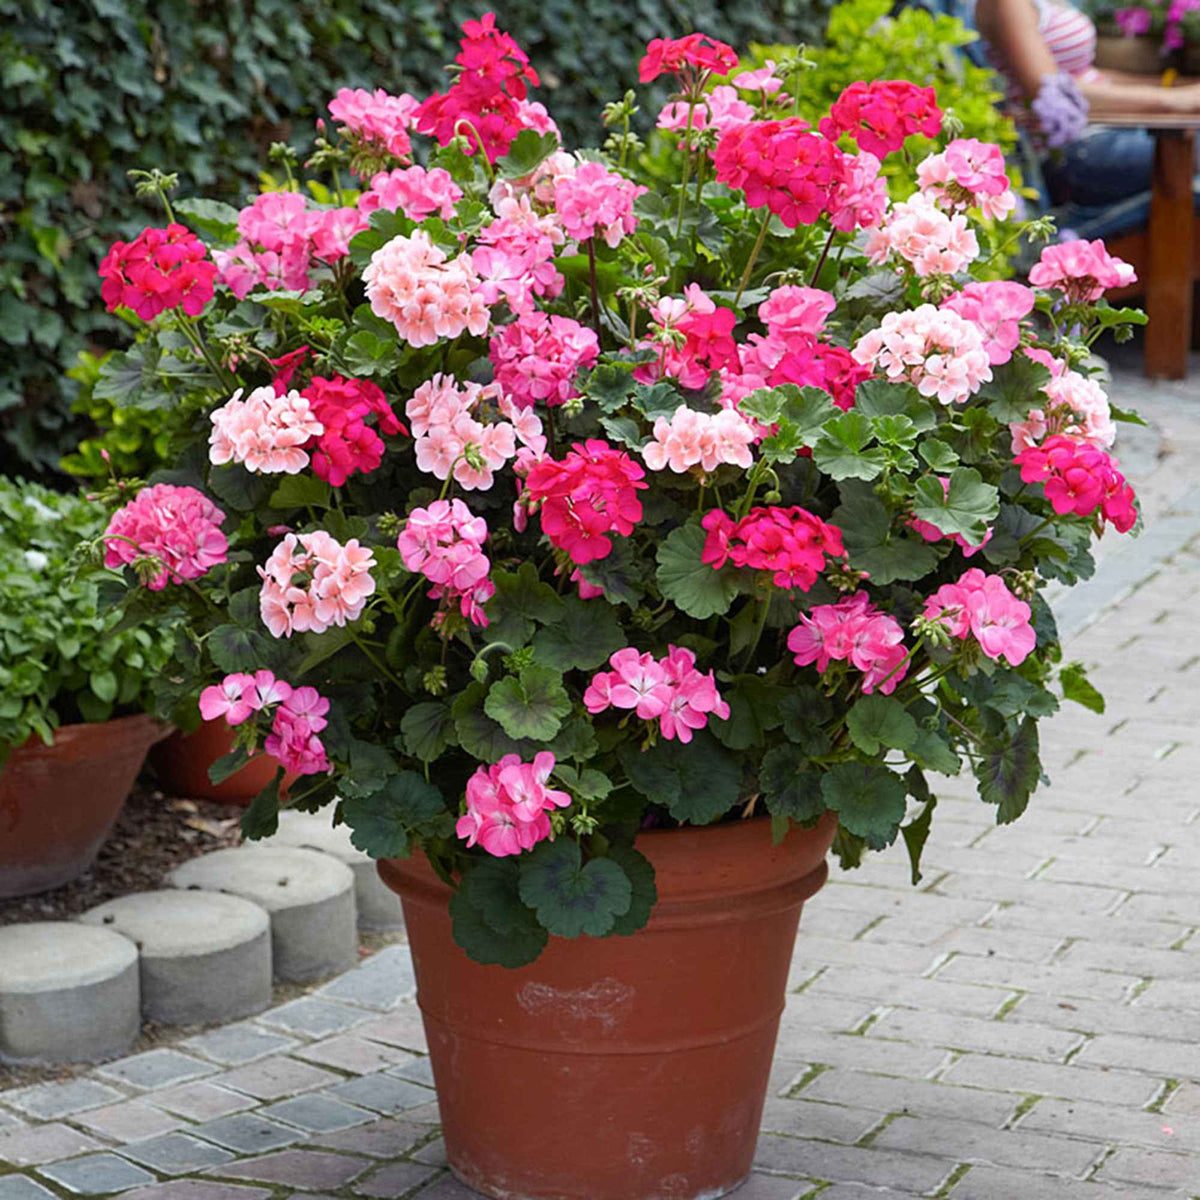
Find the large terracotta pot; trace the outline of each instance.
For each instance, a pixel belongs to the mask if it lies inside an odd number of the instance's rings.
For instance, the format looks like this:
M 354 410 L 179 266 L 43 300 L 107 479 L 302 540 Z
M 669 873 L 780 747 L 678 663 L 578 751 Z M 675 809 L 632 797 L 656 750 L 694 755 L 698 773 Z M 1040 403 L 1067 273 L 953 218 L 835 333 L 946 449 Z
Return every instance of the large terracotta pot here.
M 825 858 L 837 825 L 830 813 L 812 830 L 796 829 L 774 847 L 767 819 L 641 834 L 636 844 L 656 868 L 659 901 L 647 926 L 631 937 L 552 939 L 537 961 L 516 971 L 473 963 L 452 940 L 448 890 L 422 856 L 380 861 L 380 875 L 402 898 L 450 1166 L 461 1182 L 488 1196 L 510 1200 L 695 1200 L 722 1196 L 743 1181 L 751 1168 L 801 907 L 828 877 Z
M 213 800 L 221 803 L 248 806 L 274 776 L 278 765 L 275 760 L 264 754 L 259 754 L 240 770 L 219 784 L 210 782 L 207 769 L 218 759 L 233 749 L 235 732 L 222 718 L 204 722 L 194 733 L 187 734 L 177 731 L 150 752 L 150 761 L 164 789 L 179 797 Z M 297 777 L 293 774 L 286 774 L 281 789 L 281 795 Z
M 1137 36 L 1133 37 L 1102 35 L 1096 41 L 1095 67 L 1142 75 L 1161 75 L 1170 63 L 1161 53 L 1161 37 Z
M 74 879 L 91 865 L 128 795 L 152 744 L 164 735 L 164 727 L 143 713 L 102 723 L 60 726 L 51 747 L 34 738 L 13 750 L 0 772 L 0 899 L 48 891 Z

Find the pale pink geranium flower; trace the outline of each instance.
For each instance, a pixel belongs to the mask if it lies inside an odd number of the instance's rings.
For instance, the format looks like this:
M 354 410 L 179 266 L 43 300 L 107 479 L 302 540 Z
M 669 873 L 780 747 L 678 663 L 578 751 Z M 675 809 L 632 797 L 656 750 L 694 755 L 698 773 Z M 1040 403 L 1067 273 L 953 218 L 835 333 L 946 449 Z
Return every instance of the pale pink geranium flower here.
M 334 120 L 364 140 L 378 146 L 397 159 L 405 160 L 411 155 L 411 143 L 408 131 L 415 125 L 419 100 L 406 93 L 394 97 L 379 87 L 374 90 L 342 88 L 328 106 Z
M 226 675 L 220 684 L 207 687 L 200 693 L 199 708 L 202 719 L 209 721 L 224 717 L 228 725 L 235 726 L 245 721 L 261 706 L 257 701 L 254 676 L 243 673 L 232 673 Z
M 502 414 L 502 394 L 498 384 L 458 383 L 453 376 L 437 374 L 418 388 L 405 408 L 416 440 L 414 444 L 418 469 L 444 480 L 452 476 L 465 490 L 487 490 L 493 485 L 495 472 L 516 455 L 518 432 L 508 420 L 495 420 L 492 416 Z M 531 422 L 523 421 L 524 436 L 536 444 L 541 436 L 540 421 L 535 429 Z
M 1093 302 L 1101 298 L 1106 290 L 1126 286 L 1136 281 L 1137 277 L 1133 267 L 1107 251 L 1103 241 L 1077 239 L 1046 246 L 1042 251 L 1039 262 L 1030 270 L 1028 278 L 1031 285 L 1038 288 L 1054 288 L 1062 291 L 1070 303 Z
M 736 88 L 728 85 L 718 85 L 705 95 L 704 99 L 693 107 L 691 113 L 691 130 L 696 131 L 707 129 L 722 130 L 728 126 L 754 120 L 755 108 L 738 96 Z M 656 123 L 657 128 L 670 131 L 686 131 L 689 119 L 689 104 L 684 101 L 674 101 L 669 103 L 660 111 Z
M 701 413 L 680 404 L 669 421 L 662 417 L 655 419 L 653 438 L 640 451 L 651 470 L 663 470 L 666 466 L 676 473 L 684 473 L 696 465 L 709 475 L 724 463 L 749 468 L 754 459 L 750 447 L 756 437 L 754 427 L 733 409 L 722 409 L 716 414 Z
M 274 637 L 290 637 L 293 632 L 322 632 L 334 625 L 341 627 L 359 617 L 375 586 L 370 570 L 375 565 L 372 552 L 353 539 L 342 545 L 323 530 L 305 534 L 288 534 L 276 547 L 266 564 L 257 570 L 263 582 L 260 591 L 260 615 Z
M 1031 409 L 1025 421 L 1010 423 L 1014 456 L 1037 445 L 1049 436 L 1067 434 L 1085 441 L 1097 449 L 1105 450 L 1112 446 L 1116 437 L 1116 428 L 1111 415 L 1111 407 L 1105 392 L 1096 381 L 1068 368 L 1065 363 L 1036 348 L 1027 348 L 1026 355 L 1050 369 L 1052 379 L 1041 388 L 1046 400 L 1039 408 Z
M 944 151 L 929 156 L 917 166 L 919 189 L 934 203 L 950 212 L 976 207 L 989 219 L 1003 220 L 1013 211 L 1016 202 L 1010 187 L 1003 153 L 999 146 L 974 139 L 959 139 L 951 141 Z
M 443 220 L 450 220 L 463 193 L 451 176 L 444 168 L 428 169 L 415 165 L 410 167 L 378 172 L 372 177 L 369 188 L 360 195 L 357 204 L 358 211 L 365 216 L 378 210 L 399 211 L 411 220 L 419 222 L 436 213 Z
M 609 247 L 615 248 L 625 236 L 634 232 L 638 223 L 632 207 L 636 198 L 648 190 L 644 186 L 636 185 L 597 162 L 584 162 L 572 175 L 561 178 L 554 188 L 554 207 L 567 235 L 580 241 L 596 236 L 601 236 Z
M 252 390 L 244 399 L 239 388 L 228 401 L 209 416 L 212 424 L 209 457 L 214 466 L 236 461 L 252 472 L 296 474 L 309 464 L 309 455 L 303 448 L 306 443 L 324 432 L 324 426 L 313 414 L 309 400 L 294 389 L 278 395 L 270 385 Z
M 1013 281 L 987 281 L 971 283 L 943 302 L 941 307 L 955 312 L 973 323 L 981 332 L 991 366 L 1007 363 L 1019 344 L 1021 334 L 1020 321 L 1032 312 L 1036 299 L 1033 290 Z
M 744 71 L 734 76 L 731 81 L 736 88 L 746 91 L 765 93 L 769 95 L 777 92 L 783 87 L 783 81 L 775 75 L 776 64 L 775 60 L 767 59 L 762 67 L 754 70 Z
M 979 254 L 978 240 L 962 214 L 946 214 L 920 191 L 909 199 L 893 206 L 884 224 L 870 233 L 866 247 L 868 257 L 873 263 L 882 264 L 892 258 L 907 263 L 918 277 L 926 278 L 932 275 L 953 275 L 965 269 Z

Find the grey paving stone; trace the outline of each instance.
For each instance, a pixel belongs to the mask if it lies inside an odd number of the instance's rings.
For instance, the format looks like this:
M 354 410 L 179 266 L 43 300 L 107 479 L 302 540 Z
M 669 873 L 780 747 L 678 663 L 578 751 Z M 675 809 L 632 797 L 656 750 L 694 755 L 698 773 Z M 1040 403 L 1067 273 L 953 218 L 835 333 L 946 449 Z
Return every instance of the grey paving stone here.
M 1009 1057 L 1021 1057 L 1060 1062 L 1068 1052 L 1079 1046 L 1083 1039 L 1077 1034 L 1061 1030 L 1005 1021 L 983 1020 L 950 1014 L 897 1008 L 889 1011 L 870 1027 L 866 1035 L 869 1040 L 888 1039 L 920 1043 L 967 1051 L 1002 1054 Z
M 387 1073 L 402 1078 L 431 1087 L 434 1086 L 432 1063 L 430 1057 L 420 1057 L 398 1066 L 388 1068 Z
M 448 1165 L 447 1160 L 445 1143 L 443 1138 L 439 1137 L 422 1146 L 411 1155 L 413 1159 L 431 1166 L 444 1167 Z
M 0 1200 L 56 1200 L 53 1193 L 41 1185 L 23 1175 L 8 1175 L 0 1178 Z
M 182 1132 L 175 1132 L 127 1146 L 122 1150 L 124 1154 L 166 1175 L 185 1174 L 232 1161 L 234 1155 L 227 1150 Z
M 193 1179 L 180 1179 L 155 1185 L 125 1194 L 124 1200 L 266 1200 L 272 1195 L 268 1189 Z
M 198 1059 L 171 1049 L 156 1049 L 110 1063 L 98 1069 L 100 1074 L 144 1090 L 151 1090 L 184 1083 L 213 1073 L 217 1068 Z
M 154 1093 L 146 1099 L 154 1105 L 196 1121 L 204 1121 L 254 1107 L 256 1101 L 242 1093 L 212 1084 L 201 1082 L 182 1086 Z
M 4 1130 L 19 1127 L 23 1127 L 24 1122 L 14 1114 L 0 1108 L 0 1130 Z M 3 1094 L 0 1094 L 1 1099 Z
M 373 1165 L 368 1159 L 313 1150 L 287 1150 L 240 1162 L 233 1167 L 219 1169 L 223 1177 L 289 1186 L 307 1191 L 314 1191 L 325 1188 L 334 1189 L 344 1187 Z
M 400 1047 L 416 1052 L 427 1053 L 428 1048 L 422 1020 L 415 1003 L 408 1001 L 402 1003 L 394 1010 L 386 1015 L 375 1017 L 355 1029 L 356 1035 L 362 1037 Z
M 1114 1070 L 1088 1069 L 1071 1065 L 1063 1066 L 983 1055 L 967 1055 L 950 1067 L 942 1077 L 943 1082 L 1068 1099 L 1084 1099 L 1140 1108 L 1151 1101 L 1160 1089 L 1161 1082 L 1152 1077 Z
M 1010 1168 L 979 1164 L 973 1166 L 949 1194 L 951 1200 L 1058 1200 L 1167 1200 L 1171 1193 L 1123 1184 L 1112 1186 L 1096 1182 L 1086 1182 Z M 823 1200 L 829 1193 L 822 1193 Z
M 412 1162 L 397 1162 L 381 1168 L 369 1177 L 356 1183 L 353 1190 L 356 1195 L 378 1200 L 391 1200 L 408 1195 L 414 1188 L 439 1174 L 439 1169 Z M 421 1194 L 427 1196 L 431 1193 L 427 1191 Z
M 801 1094 L 805 1099 L 819 1100 L 891 1112 L 908 1113 L 928 1117 L 956 1117 L 999 1127 L 1012 1115 L 1020 1101 L 1018 1096 L 971 1087 L 952 1086 L 944 1083 L 889 1077 L 861 1071 L 837 1069 L 821 1073 L 804 1088 Z
M 297 1131 L 261 1117 L 254 1113 L 240 1113 L 205 1123 L 194 1128 L 195 1134 L 242 1154 L 264 1152 L 293 1144 L 302 1137 Z
M 149 1139 L 172 1131 L 184 1124 L 181 1120 L 142 1100 L 131 1100 L 75 1115 L 74 1121 L 93 1132 L 118 1142 L 126 1143 Z
M 367 1008 L 383 1011 L 393 1009 L 402 1000 L 415 992 L 415 979 L 408 945 L 393 945 L 385 948 L 363 963 L 320 989 L 319 994 L 326 998 L 348 1001 Z
M 333 1073 L 288 1057 L 274 1056 L 222 1074 L 217 1080 L 222 1086 L 246 1093 L 262 1100 L 274 1100 L 322 1087 L 337 1081 L 340 1077 Z
M 396 1159 L 407 1153 L 418 1143 L 429 1135 L 428 1127 L 403 1119 L 375 1119 L 370 1123 L 337 1133 L 313 1135 L 307 1145 L 384 1159 Z
M 1075 1060 L 1082 1065 L 1112 1066 L 1149 1072 L 1162 1076 L 1195 1078 L 1200 1077 L 1200 1047 L 1183 1041 L 1102 1033 L 1086 1044 Z
M 84 1195 L 102 1195 L 125 1191 L 131 1188 L 155 1182 L 155 1175 L 113 1154 L 102 1153 L 38 1167 L 39 1173 L 72 1193 Z
M 918 1193 L 931 1192 L 937 1189 L 954 1167 L 953 1160 L 887 1151 L 874 1147 L 867 1148 L 848 1146 L 764 1133 L 760 1136 L 754 1163 L 759 1170 L 830 1181 L 897 1187 Z
M 5 1103 L 41 1120 L 53 1120 L 122 1100 L 122 1094 L 114 1089 L 98 1082 L 83 1077 L 58 1083 L 49 1083 L 3 1094 Z
M 296 1039 L 261 1029 L 250 1023 L 239 1023 L 215 1029 L 180 1043 L 183 1048 L 225 1066 L 238 1066 L 258 1060 L 269 1055 L 289 1051 L 299 1044 Z
M 11 1130 L 0 1133 L 0 1163 L 9 1163 L 17 1167 L 35 1165 L 69 1157 L 89 1151 L 105 1149 L 102 1143 L 65 1125 L 56 1123 L 36 1127 Z
M 328 1093 L 348 1102 L 387 1115 L 426 1104 L 430 1098 L 429 1089 L 388 1075 L 375 1074 L 348 1081 L 327 1089 Z
M 306 996 L 265 1012 L 258 1019 L 258 1023 L 279 1027 L 290 1032 L 314 1038 L 321 1038 L 344 1031 L 368 1019 L 368 1015 L 360 1009 L 332 1001 Z
M 1125 1148 L 1120 1150 L 1105 1162 L 1095 1177 L 1105 1182 L 1123 1185 L 1130 1183 L 1157 1187 L 1194 1188 L 1198 1181 L 1196 1157 L 1154 1150 Z
M 1200 1118 L 1182 1113 L 1133 1111 L 1090 1102 L 1041 1099 L 1022 1116 L 1017 1127 L 1090 1140 L 1105 1144 L 1136 1143 L 1161 1150 L 1200 1153 Z
M 420 1200 L 478 1200 L 478 1193 L 466 1187 L 455 1179 L 447 1172 L 440 1176 L 430 1185 L 422 1189 L 418 1194 Z
M 404 1051 L 394 1047 L 350 1034 L 342 1034 L 298 1048 L 294 1053 L 295 1057 L 350 1073 L 364 1075 L 380 1070 L 388 1066 L 407 1062 L 410 1056 Z
M 761 1122 L 761 1129 L 771 1132 L 853 1144 L 883 1119 L 885 1112 L 854 1108 L 833 1103 L 796 1099 L 768 1097 Z
M 346 1103 L 333 1097 L 312 1093 L 279 1102 L 258 1111 L 260 1115 L 292 1125 L 311 1133 L 330 1133 L 340 1131 L 378 1119 L 377 1114 Z

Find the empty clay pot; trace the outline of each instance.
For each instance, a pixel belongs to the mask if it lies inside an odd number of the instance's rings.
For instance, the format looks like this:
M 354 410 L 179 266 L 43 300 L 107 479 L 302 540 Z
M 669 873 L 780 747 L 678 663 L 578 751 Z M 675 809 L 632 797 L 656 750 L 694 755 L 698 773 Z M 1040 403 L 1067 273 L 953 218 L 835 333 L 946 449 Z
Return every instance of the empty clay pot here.
M 774 847 L 768 819 L 641 833 L 636 844 L 656 868 L 659 900 L 646 927 L 630 937 L 551 939 L 536 962 L 515 970 L 476 964 L 452 941 L 448 889 L 422 856 L 380 861 L 380 876 L 402 897 L 450 1165 L 460 1181 L 486 1195 L 507 1200 L 696 1200 L 721 1196 L 739 1185 L 750 1172 L 801 907 L 827 878 L 826 854 L 837 826 L 829 813 L 812 830 L 796 829 Z

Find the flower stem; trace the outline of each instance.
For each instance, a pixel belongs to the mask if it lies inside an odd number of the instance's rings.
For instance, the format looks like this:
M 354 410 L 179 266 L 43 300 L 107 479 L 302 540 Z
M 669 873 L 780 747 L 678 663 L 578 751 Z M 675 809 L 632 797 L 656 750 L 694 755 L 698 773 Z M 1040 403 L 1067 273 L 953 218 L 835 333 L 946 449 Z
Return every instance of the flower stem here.
M 599 296 L 598 291 L 594 242 L 594 237 L 586 238 L 589 264 L 589 276 L 593 326 L 598 338 L 602 337 Z
M 823 268 L 837 232 L 835 228 L 831 228 L 829 234 L 815 268 L 809 284 L 809 288 L 815 288 Z
M 357 634 L 352 629 L 350 632 L 351 638 L 371 664 L 389 681 L 400 690 L 404 690 L 403 686 L 399 680 L 374 654 Z
M 688 113 L 684 135 L 685 159 L 683 173 L 680 188 L 676 220 L 675 237 L 681 234 L 683 216 L 686 202 L 686 193 L 691 171 L 692 159 L 692 153 L 690 143 L 690 134 L 692 130 L 696 102 L 694 95 L 689 99 Z
M 771 216 L 771 212 L 768 208 L 764 215 L 757 237 L 743 273 L 734 302 L 734 307 L 737 307 L 751 277 L 752 271 L 763 245 Z

